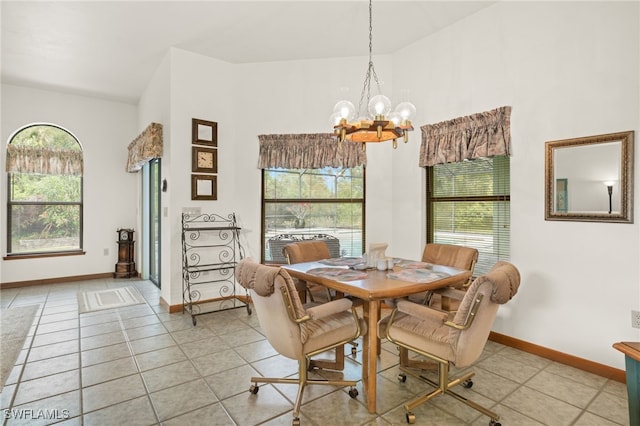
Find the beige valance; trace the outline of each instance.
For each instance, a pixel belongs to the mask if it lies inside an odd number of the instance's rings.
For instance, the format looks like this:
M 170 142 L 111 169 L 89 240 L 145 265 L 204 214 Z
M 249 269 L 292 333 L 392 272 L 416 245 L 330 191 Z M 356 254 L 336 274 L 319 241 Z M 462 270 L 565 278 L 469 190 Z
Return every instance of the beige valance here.
M 47 175 L 64 175 L 81 176 L 83 173 L 83 154 L 81 150 L 53 149 L 48 149 L 40 147 L 26 146 L 22 146 L 14 144 L 9 144 L 7 148 L 6 171 L 13 173 L 46 174 Z
M 162 125 L 158 123 L 151 123 L 140 135 L 129 144 L 128 149 L 128 155 L 126 169 L 127 172 L 137 172 L 149 161 L 153 159 L 162 157 L 163 151 L 163 146 Z
M 344 142 L 339 144 L 335 136 L 329 132 L 320 134 L 281 134 L 259 135 L 259 159 L 258 168 L 284 168 L 295 169 L 336 167 L 351 168 L 366 164 L 366 152 L 359 143 Z
M 421 126 L 422 136 L 422 142 L 420 152 L 420 167 L 431 166 L 438 164 L 457 162 L 484 157 L 491 157 L 499 155 L 510 155 L 511 151 L 510 122 L 511 106 L 505 106 L 496 109 L 433 124 Z

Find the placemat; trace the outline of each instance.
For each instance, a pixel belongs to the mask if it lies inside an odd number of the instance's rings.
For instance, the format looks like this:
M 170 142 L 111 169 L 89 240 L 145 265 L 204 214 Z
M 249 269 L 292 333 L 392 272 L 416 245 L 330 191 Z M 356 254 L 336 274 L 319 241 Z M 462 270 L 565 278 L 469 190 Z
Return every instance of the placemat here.
M 410 268 L 408 269 L 404 269 L 396 272 L 396 271 L 387 274 L 388 278 L 411 282 L 424 283 L 432 282 L 450 276 L 449 274 L 442 272 L 435 272 L 431 270 L 427 269 Z
M 308 274 L 336 280 L 341 281 L 359 280 L 367 278 L 368 274 L 365 272 L 356 270 L 341 268 L 332 268 L 328 267 L 326 268 L 315 268 L 307 271 Z
M 402 268 L 413 269 L 432 269 L 433 265 L 429 263 L 417 261 L 405 260 L 401 260 L 397 262 L 396 261 L 396 265 Z
M 320 263 L 332 266 L 352 266 L 363 263 L 362 257 L 341 257 L 339 258 L 335 258 L 320 260 L 319 263 Z

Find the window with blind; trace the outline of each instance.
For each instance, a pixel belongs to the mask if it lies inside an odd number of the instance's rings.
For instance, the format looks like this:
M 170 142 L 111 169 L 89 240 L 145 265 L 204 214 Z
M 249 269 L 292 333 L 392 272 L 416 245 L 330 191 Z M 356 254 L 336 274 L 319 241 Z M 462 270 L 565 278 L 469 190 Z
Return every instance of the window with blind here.
M 479 258 L 474 271 L 474 276 L 485 274 L 498 260 L 508 260 L 510 255 L 510 158 L 506 156 L 497 156 L 490 158 L 481 158 L 463 162 L 440 164 L 427 168 L 427 241 L 432 243 L 453 244 L 477 248 L 479 252 Z
M 262 202 L 262 258 L 264 263 L 283 263 L 282 246 L 291 240 L 317 239 L 321 236 L 330 236 L 332 240 L 330 249 L 336 256 L 359 256 L 363 253 L 364 230 L 364 181 L 364 166 L 349 168 L 296 169 L 274 168 L 263 169 Z

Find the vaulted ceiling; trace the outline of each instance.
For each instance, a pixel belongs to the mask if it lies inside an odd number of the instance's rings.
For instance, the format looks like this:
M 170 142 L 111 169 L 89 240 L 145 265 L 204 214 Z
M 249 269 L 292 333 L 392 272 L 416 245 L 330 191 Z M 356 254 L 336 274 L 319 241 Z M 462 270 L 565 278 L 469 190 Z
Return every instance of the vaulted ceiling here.
M 169 48 L 175 47 L 233 63 L 245 63 L 353 56 L 366 56 L 368 52 L 368 1 L 267 1 L 37 1 L 4 1 L 0 3 L 1 23 L 1 75 L 3 83 L 31 86 L 136 103 L 150 78 Z M 496 1 L 373 1 L 373 55 L 392 53 L 490 5 Z

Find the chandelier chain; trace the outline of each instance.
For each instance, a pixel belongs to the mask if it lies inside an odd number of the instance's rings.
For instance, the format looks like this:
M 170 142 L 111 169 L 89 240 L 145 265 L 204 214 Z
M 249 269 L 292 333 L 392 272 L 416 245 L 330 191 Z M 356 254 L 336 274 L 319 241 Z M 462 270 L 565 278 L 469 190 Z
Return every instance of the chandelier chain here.
M 372 11 L 372 0 L 369 0 L 369 59 L 367 72 L 365 76 L 363 87 L 360 98 L 358 106 L 358 113 L 360 116 L 362 108 L 362 104 L 366 94 L 367 106 L 370 100 L 371 88 L 371 76 L 373 75 L 376 86 L 379 94 L 381 93 L 381 89 L 380 85 L 374 65 L 372 57 L 373 38 Z

